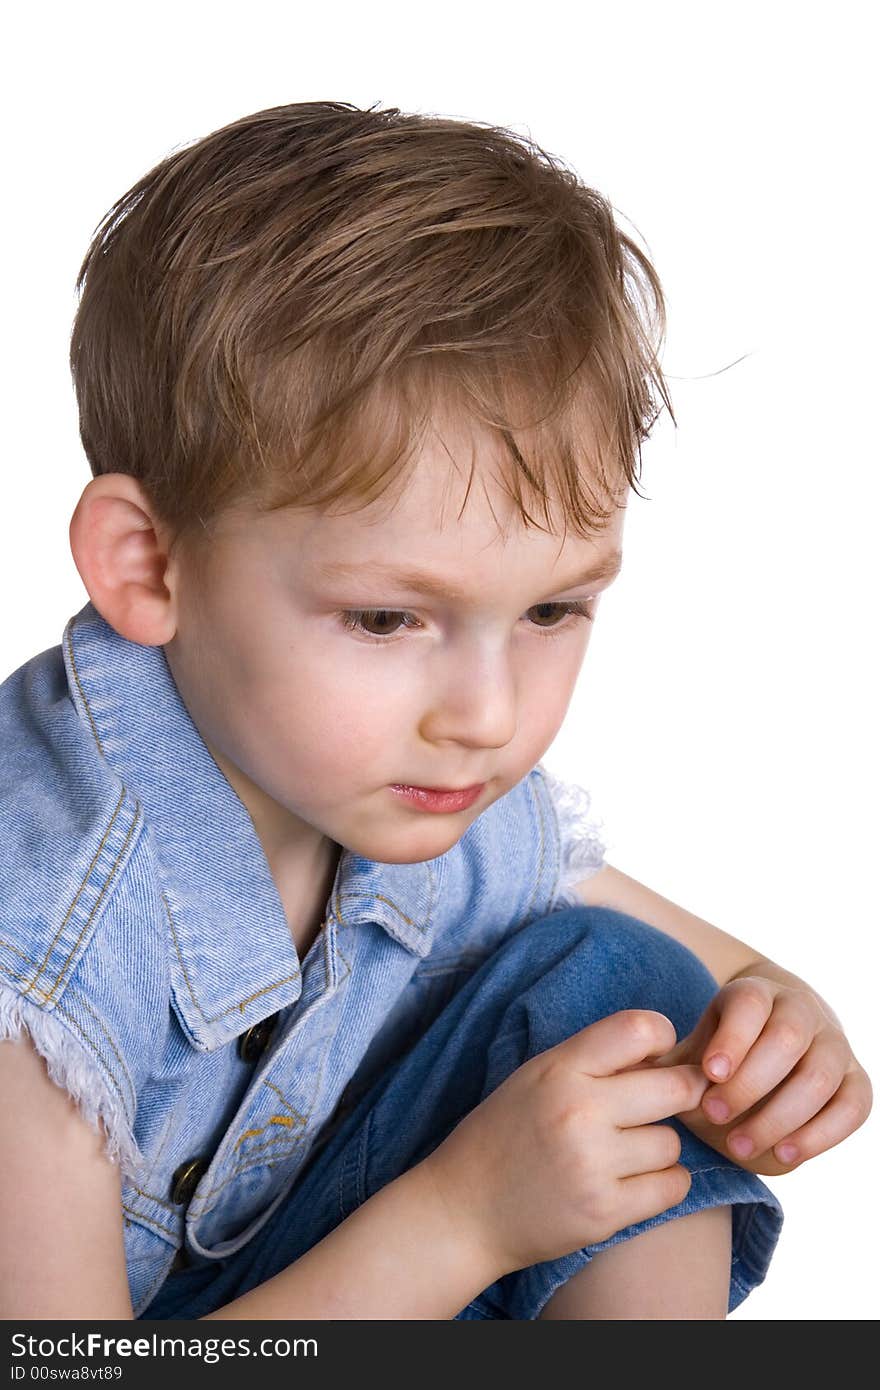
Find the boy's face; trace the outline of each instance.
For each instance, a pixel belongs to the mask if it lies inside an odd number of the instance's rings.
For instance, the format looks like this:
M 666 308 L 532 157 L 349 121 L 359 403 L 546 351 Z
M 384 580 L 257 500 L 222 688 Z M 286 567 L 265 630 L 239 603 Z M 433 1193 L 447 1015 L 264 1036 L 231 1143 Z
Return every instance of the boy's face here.
M 423 450 L 407 488 L 393 507 L 384 499 L 348 516 L 290 509 L 268 514 L 228 513 L 203 556 L 203 574 L 188 573 L 185 553 L 173 559 L 165 580 L 174 593 L 177 630 L 163 649 L 182 697 L 212 755 L 248 810 L 271 863 L 312 856 L 325 837 L 372 861 L 403 863 L 432 859 L 451 848 L 483 810 L 517 784 L 542 757 L 562 723 L 588 645 L 591 622 L 565 612 L 564 602 L 581 601 L 592 613 L 610 577 L 578 582 L 578 576 L 619 551 L 625 512 L 621 503 L 597 541 L 527 529 L 479 459 L 467 503 L 459 518 L 469 470 L 453 471 L 440 442 Z M 437 813 L 420 809 L 391 789 L 395 785 L 459 789 L 485 783 L 479 797 L 465 810 Z M 420 572 L 460 589 L 459 599 L 428 594 L 383 573 L 383 567 Z M 345 626 L 345 613 L 361 615 L 361 629 Z

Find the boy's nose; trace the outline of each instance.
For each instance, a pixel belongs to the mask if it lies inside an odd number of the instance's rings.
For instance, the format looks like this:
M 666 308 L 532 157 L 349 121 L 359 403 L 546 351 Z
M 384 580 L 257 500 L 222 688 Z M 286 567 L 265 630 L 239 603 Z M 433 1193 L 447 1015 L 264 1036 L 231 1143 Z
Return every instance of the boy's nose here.
M 509 670 L 503 670 L 498 662 L 468 669 L 463 666 L 440 685 L 433 687 L 427 710 L 420 723 L 420 731 L 424 740 L 434 743 L 448 741 L 475 748 L 502 748 L 510 743 L 517 731 L 517 703 L 515 683 Z

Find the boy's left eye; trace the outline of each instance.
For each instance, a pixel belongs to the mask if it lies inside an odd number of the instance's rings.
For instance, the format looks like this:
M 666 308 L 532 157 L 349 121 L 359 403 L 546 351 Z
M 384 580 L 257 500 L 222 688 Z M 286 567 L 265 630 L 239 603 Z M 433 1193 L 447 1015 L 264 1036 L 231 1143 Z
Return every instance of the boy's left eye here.
M 550 615 L 556 614 L 561 616 L 563 620 L 569 616 L 580 617 L 588 621 L 593 621 L 593 612 L 588 601 L 570 601 L 540 604 L 529 610 L 530 613 L 537 613 L 543 610 L 551 610 Z M 554 622 L 550 629 L 544 630 L 555 630 L 563 626 L 568 626 L 563 622 Z M 537 625 L 543 627 L 543 623 Z
M 344 610 L 337 615 L 346 628 L 372 640 L 379 641 L 395 636 L 400 626 L 419 627 L 419 621 L 411 614 L 401 610 L 373 609 L 369 610 Z M 571 626 L 565 619 L 572 617 L 592 621 L 593 613 L 590 605 L 596 600 L 547 603 L 537 605 L 528 611 L 533 614 L 541 614 L 562 619 L 553 622 L 548 626 L 540 621 L 533 624 L 548 636 Z M 371 631 L 369 625 L 375 625 L 384 630 Z

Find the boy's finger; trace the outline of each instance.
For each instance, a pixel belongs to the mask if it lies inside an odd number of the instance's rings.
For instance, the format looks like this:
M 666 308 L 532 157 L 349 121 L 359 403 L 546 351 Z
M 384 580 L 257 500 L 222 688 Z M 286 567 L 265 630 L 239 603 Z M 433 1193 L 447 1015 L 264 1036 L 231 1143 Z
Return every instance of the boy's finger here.
M 621 1128 L 644 1125 L 695 1109 L 708 1083 L 699 1068 L 690 1064 L 667 1068 L 647 1068 L 640 1071 L 629 1070 L 605 1079 L 608 1086 L 613 1089 L 613 1101 L 609 1112 L 615 1124 Z
M 685 1063 L 699 1065 L 707 1043 L 712 1036 L 717 1025 L 719 1014 L 713 999 L 709 1004 L 691 1032 L 682 1038 L 668 1051 L 654 1059 L 652 1065 L 663 1067 Z
M 795 1167 L 804 1161 L 833 1147 L 845 1139 L 863 1124 L 871 1110 L 872 1098 L 870 1084 L 861 1070 L 848 1073 L 832 1099 L 806 1124 L 774 1145 L 774 1156 L 788 1167 Z
M 635 1009 L 616 1012 L 583 1028 L 558 1044 L 549 1051 L 564 1053 L 576 1068 L 594 1077 L 605 1077 L 649 1057 L 667 1050 L 675 1042 L 675 1029 L 668 1017 L 656 1011 Z
M 620 1179 L 618 1189 L 620 1194 L 619 1229 L 632 1224 L 637 1224 L 656 1216 L 661 1212 L 680 1204 L 686 1198 L 692 1182 L 691 1173 L 685 1165 L 677 1164 L 661 1171 L 641 1174 Z
M 658 1068 L 664 1068 L 692 1061 L 693 1057 L 692 1035 L 688 1035 L 668 1051 L 649 1059 L 642 1059 L 633 1063 L 629 1067 L 617 1069 L 620 1071 L 641 1069 L 646 1066 L 652 1066 Z
M 707 1075 L 718 1084 L 734 1075 L 752 1046 L 761 1033 L 772 1011 L 774 996 L 769 987 L 765 989 L 761 980 L 751 978 L 742 982 L 732 981 L 724 989 L 717 1026 L 708 1039 L 702 1053 L 702 1064 Z
M 759 1105 L 744 1123 L 728 1133 L 726 1141 L 730 1152 L 737 1158 L 748 1158 L 767 1151 L 810 1121 L 836 1093 L 841 1081 L 840 1075 L 809 1067 L 802 1071 L 796 1069 L 787 1080 L 764 1105 Z
M 765 1097 L 789 1077 L 795 1065 L 809 1050 L 813 1041 L 808 1029 L 786 1020 L 781 1010 L 776 1010 L 729 1083 L 711 1088 L 704 1098 L 703 1108 L 715 1123 L 729 1123 Z M 828 1069 L 836 1068 L 838 1084 L 842 1076 L 845 1064 L 841 1058 L 829 1063 Z M 822 1103 L 829 1098 L 829 1091 L 822 1099 Z
M 845 1071 L 845 1060 L 838 1048 L 817 1043 L 807 1050 L 787 1079 L 762 1105 L 758 1105 L 744 1122 L 728 1133 L 726 1141 L 731 1152 L 739 1159 L 766 1152 L 806 1124 L 831 1100 L 843 1082 Z
M 624 1129 L 619 1132 L 617 1146 L 614 1158 L 614 1170 L 617 1177 L 622 1178 L 666 1169 L 679 1161 L 682 1145 L 680 1134 L 670 1125 L 653 1123 Z

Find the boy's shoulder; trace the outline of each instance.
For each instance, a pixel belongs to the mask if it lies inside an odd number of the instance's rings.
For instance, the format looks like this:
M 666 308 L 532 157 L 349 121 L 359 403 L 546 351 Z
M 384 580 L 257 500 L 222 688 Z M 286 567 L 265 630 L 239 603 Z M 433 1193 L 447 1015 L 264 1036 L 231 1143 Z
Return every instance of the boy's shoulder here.
M 108 906 L 113 882 L 119 878 L 137 842 L 143 819 L 137 801 L 96 752 L 93 730 L 84 725 L 70 696 L 63 644 L 35 655 L 0 684 L 0 883 L 0 968 L 5 976 L 44 1008 L 53 1009 Z
M 209 1052 L 255 1021 L 247 1016 L 275 996 L 265 992 L 283 980 L 277 1003 L 289 1002 L 298 987 L 298 969 L 290 934 L 247 814 L 204 746 L 175 687 L 162 649 L 132 643 L 116 632 L 89 602 L 66 623 L 61 643 L 26 662 L 0 685 L 0 869 L 5 887 L 0 900 L 0 978 L 45 1014 L 56 1013 L 76 1030 L 78 1010 L 116 1019 L 117 1032 L 128 1029 L 128 1010 L 167 1025 L 169 1003 L 194 1049 Z M 241 926 L 253 922 L 256 943 Z M 269 915 L 275 932 L 262 930 Z
M 107 1150 L 133 1172 L 140 1159 L 133 1134 L 140 1063 L 148 1065 L 154 1044 L 144 1023 L 162 1016 L 161 950 L 142 952 L 143 973 L 126 971 L 120 956 L 120 933 L 132 920 L 117 922 L 118 892 L 142 848 L 143 812 L 136 798 L 98 753 L 93 730 L 82 719 L 71 695 L 63 642 L 29 659 L 0 684 L 0 983 L 0 1037 L 16 1038 L 25 1027 L 48 1065 L 51 1078 L 66 1088 L 93 1126 L 100 1117 L 107 1134 Z M 148 937 L 151 923 L 142 919 Z

